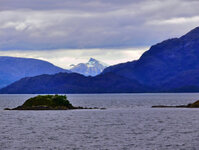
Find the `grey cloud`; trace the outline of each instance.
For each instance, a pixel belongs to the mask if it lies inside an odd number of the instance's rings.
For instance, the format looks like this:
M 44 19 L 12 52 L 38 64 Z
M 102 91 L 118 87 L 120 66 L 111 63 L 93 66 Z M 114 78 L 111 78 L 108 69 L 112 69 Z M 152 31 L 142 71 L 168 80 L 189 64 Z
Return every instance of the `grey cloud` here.
M 107 9 L 110 10 L 119 8 L 119 7 L 131 4 L 138 3 L 139 3 L 145 0 L 108 0 L 110 1 L 104 0 L 61 0 L 33 0 L 1 0 L 0 10 L 4 10 L 23 9 L 43 10 L 64 9 L 71 10 L 69 9 L 76 10 L 87 10 L 85 11 L 95 10 L 93 11 L 99 10 L 103 11 Z
M 189 30 L 197 26 L 198 26 L 197 17 L 199 13 L 198 6 L 199 2 L 194 0 L 142 0 L 90 0 L 41 0 L 0 0 L 0 49 L 3 50 L 21 49 L 26 50 L 39 50 L 70 48 L 120 48 L 127 47 L 148 46 L 165 39 L 182 35 Z M 171 20 L 176 20 L 174 24 Z M 178 21 L 183 19 L 187 21 Z

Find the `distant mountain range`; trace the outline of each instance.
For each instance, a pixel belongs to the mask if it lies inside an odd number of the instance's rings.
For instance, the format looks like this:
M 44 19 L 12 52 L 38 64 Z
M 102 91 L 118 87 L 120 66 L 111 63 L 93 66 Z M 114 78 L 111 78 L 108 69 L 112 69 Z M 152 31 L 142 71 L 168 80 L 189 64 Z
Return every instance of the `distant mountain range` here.
M 116 65 L 106 68 L 100 75 L 93 77 L 87 77 L 77 74 L 60 73 L 53 75 L 44 75 L 33 77 L 25 78 L 18 81 L 0 90 L 0 93 L 112 93 L 145 92 L 199 92 L 199 27 L 194 29 L 185 35 L 179 38 L 170 39 L 157 44 L 153 46 L 141 56 L 139 60 L 134 61 Z
M 0 87 L 2 87 L 6 86 L 11 83 L 25 77 L 32 77 L 37 75 L 46 74 L 53 74 L 61 72 L 70 72 L 70 71 L 60 68 L 48 62 L 36 59 L 25 58 L 9 57 L 4 56 L 0 56 Z
M 86 63 L 80 63 L 76 65 L 71 65 L 71 67 L 70 71 L 73 72 L 81 74 L 87 76 L 95 76 L 99 74 L 107 67 L 108 67 L 108 65 L 93 58 L 89 58 L 91 59 Z

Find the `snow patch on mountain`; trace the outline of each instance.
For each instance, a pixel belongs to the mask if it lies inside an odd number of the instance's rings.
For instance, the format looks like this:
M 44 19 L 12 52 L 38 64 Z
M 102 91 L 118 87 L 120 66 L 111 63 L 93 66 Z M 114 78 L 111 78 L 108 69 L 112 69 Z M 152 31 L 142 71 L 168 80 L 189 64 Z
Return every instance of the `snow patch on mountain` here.
M 86 76 L 95 76 L 99 74 L 107 67 L 108 67 L 108 65 L 104 63 L 93 58 L 90 58 L 88 62 L 86 63 L 80 63 L 76 65 L 73 64 L 69 66 L 71 67 L 70 71 L 85 75 Z

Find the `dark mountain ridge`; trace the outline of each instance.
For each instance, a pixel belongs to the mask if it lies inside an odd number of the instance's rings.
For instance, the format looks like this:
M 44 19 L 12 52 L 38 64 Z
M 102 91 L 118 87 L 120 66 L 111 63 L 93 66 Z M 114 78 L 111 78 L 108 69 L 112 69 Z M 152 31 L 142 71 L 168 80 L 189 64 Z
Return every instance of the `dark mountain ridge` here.
M 40 94 L 46 93 L 44 94 L 65 93 L 124 93 L 137 92 L 146 91 L 145 87 L 140 84 L 140 83 L 136 81 L 131 79 L 127 79 L 111 73 L 108 73 L 103 75 L 92 77 L 91 76 L 87 77 L 80 74 L 74 73 L 57 73 L 59 74 L 51 75 L 43 75 L 32 77 L 30 77 L 24 78 L 0 90 L 0 93 L 17 94 L 34 93 Z
M 194 70 L 198 70 L 199 68 L 199 28 L 195 28 L 195 29 L 191 31 L 185 35 L 179 38 L 170 39 L 157 44 L 153 46 L 141 56 L 139 60 L 131 62 L 121 65 L 112 66 L 105 69 L 103 73 L 111 72 L 128 78 L 132 78 L 138 81 L 143 84 L 160 89 L 162 85 L 169 84 L 169 82 L 173 80 L 182 74 L 184 74 Z M 179 84 L 171 88 L 177 88 L 181 86 L 181 84 Z

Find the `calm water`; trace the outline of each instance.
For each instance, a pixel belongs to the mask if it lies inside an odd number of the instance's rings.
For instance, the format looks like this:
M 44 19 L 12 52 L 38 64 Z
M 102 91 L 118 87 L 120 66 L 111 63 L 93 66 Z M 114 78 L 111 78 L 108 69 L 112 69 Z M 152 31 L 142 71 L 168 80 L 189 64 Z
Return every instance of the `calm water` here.
M 98 107 L 106 107 L 106 110 L 80 110 L 58 111 L 4 111 L 3 108 L 8 107 L 15 107 L 22 104 L 26 99 L 36 95 L 0 95 L 0 150 L 20 150 L 24 149 L 31 150 L 35 150 L 39 149 L 44 150 L 56 149 L 61 150 L 128 150 L 191 150 L 198 150 L 199 140 L 199 109 L 171 108 L 151 108 L 152 105 L 178 105 L 193 102 L 199 98 L 199 94 L 101 94 L 97 95 L 68 95 L 68 99 L 76 106 Z

